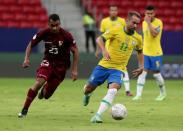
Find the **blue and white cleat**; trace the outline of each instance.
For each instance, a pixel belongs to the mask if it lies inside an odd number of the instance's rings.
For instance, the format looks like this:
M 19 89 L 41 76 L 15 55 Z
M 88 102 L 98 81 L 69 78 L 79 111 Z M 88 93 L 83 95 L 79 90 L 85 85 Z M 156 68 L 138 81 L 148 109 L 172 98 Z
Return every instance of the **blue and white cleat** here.
M 136 96 L 132 98 L 133 101 L 137 101 L 142 99 L 141 96 Z
M 158 98 L 157 96 L 155 100 L 157 101 L 161 101 L 165 100 L 166 96 L 166 94 L 161 94 L 163 95 L 159 95 Z
M 100 115 L 98 114 L 96 114 L 96 115 L 92 117 L 90 121 L 93 123 L 103 123 L 103 122 Z

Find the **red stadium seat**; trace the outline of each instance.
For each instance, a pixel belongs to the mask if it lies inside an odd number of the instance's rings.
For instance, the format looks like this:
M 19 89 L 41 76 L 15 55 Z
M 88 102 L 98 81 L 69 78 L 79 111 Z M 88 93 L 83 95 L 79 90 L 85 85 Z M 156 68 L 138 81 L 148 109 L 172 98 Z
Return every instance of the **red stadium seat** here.
M 48 16 L 47 16 L 43 14 L 44 15 L 40 15 L 39 20 L 43 22 L 46 22 L 46 24 L 48 20 Z
M 158 5 L 159 1 L 155 0 L 151 1 L 147 1 L 147 5 L 152 5 L 158 7 Z
M 122 6 L 125 7 L 123 6 L 129 7 L 133 4 L 129 1 L 125 0 L 126 1 L 121 1 L 121 6 Z
M 22 5 L 36 6 L 41 6 L 41 1 L 39 0 L 18 0 L 18 3 Z
M 171 7 L 171 5 L 169 1 L 168 0 L 166 1 L 158 1 L 158 6 L 157 7 L 161 8 L 159 9 L 166 8 L 167 9 Z
M 33 26 L 33 24 L 31 22 L 27 21 L 21 21 L 20 23 L 20 27 L 23 28 L 32 28 Z
M 101 0 L 103 1 L 99 0 L 98 0 L 95 5 L 99 7 L 103 6 L 104 8 L 104 6 L 107 7 L 109 3 L 107 2 L 109 1 L 105 1 Z
M 13 13 L 18 13 L 16 12 L 21 13 L 22 11 L 22 10 L 21 6 L 13 5 L 12 5 L 8 7 L 8 10 Z
M 177 15 L 175 16 L 183 17 L 183 9 L 177 9 L 175 14 Z
M 33 13 L 34 14 L 29 14 L 27 18 L 27 20 L 31 21 L 35 20 L 39 20 L 39 16 Z
M 181 24 L 177 24 L 174 26 L 174 30 L 179 30 L 177 31 L 183 30 L 183 25 Z
M 14 16 L 16 21 L 23 21 L 27 19 L 27 18 L 26 14 L 22 13 L 16 13 L 15 16 Z
M 165 17 L 164 10 L 162 10 L 158 8 L 157 10 L 156 8 L 156 15 L 159 17 Z M 166 15 L 166 17 L 167 17 L 167 16 Z
M 39 28 L 39 25 L 42 29 L 43 25 L 47 25 L 47 22 L 48 18 L 46 9 L 42 6 L 41 1 L 42 0 L 0 0 L 0 24 L 1 28 L 3 26 L 10 28 L 13 27 L 28 28 L 35 27 L 31 22 L 36 21 L 39 23 L 36 27 Z
M 0 21 L 0 27 L 7 27 L 8 26 L 7 22 L 3 21 Z
M 48 26 L 47 23 L 43 22 L 45 23 L 41 22 L 35 21 L 32 23 L 34 28 L 44 28 Z
M 109 5 L 120 5 L 121 3 L 121 1 L 115 0 L 109 0 Z
M 171 30 L 175 30 L 174 25 L 164 25 L 163 30 L 167 31 L 168 29 L 168 31 Z
M 22 11 L 25 13 L 35 13 L 34 7 L 33 9 L 32 6 L 25 5 L 22 7 Z
M 175 15 L 175 11 L 171 9 L 165 9 L 164 11 L 160 10 L 163 12 L 164 16 L 170 16 L 170 17 Z
M 182 8 L 183 8 L 183 4 L 182 0 L 176 0 L 172 1 L 170 5 L 175 9 Z
M 9 28 L 14 27 L 19 27 L 20 25 L 21 24 L 17 21 L 9 21 L 8 20 L 7 25 Z
M 165 16 L 161 17 L 159 17 L 163 22 L 164 23 L 169 23 L 169 18 Z
M 176 25 L 174 24 L 180 24 L 180 18 L 175 17 L 171 17 L 169 20 L 170 24 Z
M 143 10 L 145 6 L 146 8 L 147 2 L 145 1 L 141 1 L 137 0 L 139 1 L 134 1 L 133 6 L 134 4 L 135 9 L 138 10 L 135 8 L 143 8 Z
M 3 2 L 1 3 L 8 5 L 9 6 L 10 5 L 14 5 L 18 2 L 15 0 L 0 0 L 1 1 Z
M 30 3 L 41 7 L 42 5 L 41 4 L 41 0 L 30 0 Z
M 41 14 L 42 15 L 46 15 L 47 13 L 46 9 L 43 7 L 39 8 L 41 7 L 37 6 L 34 8 L 35 13 Z
M 9 10 L 8 6 L 3 4 L 0 4 L 0 12 L 8 12 Z
M 9 13 L 3 13 L 1 17 L 2 20 L 6 21 L 10 20 L 14 20 L 14 15 Z

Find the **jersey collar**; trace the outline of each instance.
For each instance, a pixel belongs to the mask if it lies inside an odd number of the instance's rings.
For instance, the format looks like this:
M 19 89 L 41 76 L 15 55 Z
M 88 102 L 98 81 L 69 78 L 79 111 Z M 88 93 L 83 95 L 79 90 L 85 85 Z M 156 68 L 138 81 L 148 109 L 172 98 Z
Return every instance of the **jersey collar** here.
M 123 28 L 123 29 L 126 34 L 129 35 L 133 35 L 135 33 L 134 30 L 130 30 L 129 32 L 126 31 L 126 27 Z
M 110 17 L 109 17 L 111 21 L 116 21 L 118 17 L 113 18 L 113 19 Z

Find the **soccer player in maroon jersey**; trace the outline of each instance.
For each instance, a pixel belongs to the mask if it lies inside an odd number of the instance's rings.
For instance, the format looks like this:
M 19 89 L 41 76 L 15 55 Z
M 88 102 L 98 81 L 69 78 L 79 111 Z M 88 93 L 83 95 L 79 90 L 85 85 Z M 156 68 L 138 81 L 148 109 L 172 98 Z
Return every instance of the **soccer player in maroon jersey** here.
M 35 84 L 28 90 L 27 96 L 22 110 L 18 115 L 18 117 L 22 117 L 26 116 L 31 103 L 37 95 L 38 94 L 38 97 L 40 99 L 44 98 L 47 99 L 51 97 L 56 89 L 60 83 L 64 80 L 67 69 L 69 69 L 70 65 L 70 52 L 74 53 L 73 54 L 73 61 L 71 69 L 71 76 L 74 82 L 77 79 L 78 71 L 77 67 L 78 63 L 78 49 L 76 45 L 76 43 L 71 34 L 62 28 L 60 26 L 60 19 L 58 15 L 57 14 L 53 14 L 49 16 L 49 24 L 48 22 L 49 27 L 48 28 L 41 31 L 36 34 L 29 43 L 26 49 L 24 62 L 23 63 L 21 67 L 26 68 L 30 66 L 30 62 L 29 58 L 31 53 L 32 48 L 38 44 L 39 42 L 43 40 L 45 45 L 45 50 L 43 59 L 37 71 Z M 37 92 L 41 89 L 40 93 Z

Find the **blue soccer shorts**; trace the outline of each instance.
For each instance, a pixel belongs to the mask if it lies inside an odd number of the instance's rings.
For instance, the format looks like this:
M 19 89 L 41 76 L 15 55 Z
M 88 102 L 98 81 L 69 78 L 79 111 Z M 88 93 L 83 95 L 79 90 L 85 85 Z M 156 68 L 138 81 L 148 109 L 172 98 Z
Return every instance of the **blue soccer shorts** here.
M 120 86 L 123 82 L 123 77 L 124 73 L 122 71 L 114 69 L 111 69 L 105 68 L 101 66 L 97 65 L 94 69 L 90 77 L 88 82 L 95 87 L 96 87 L 102 84 L 107 80 L 108 84 L 113 83 L 118 83 Z
M 144 69 L 154 71 L 160 71 L 160 68 L 162 64 L 162 56 L 148 56 L 144 55 Z

